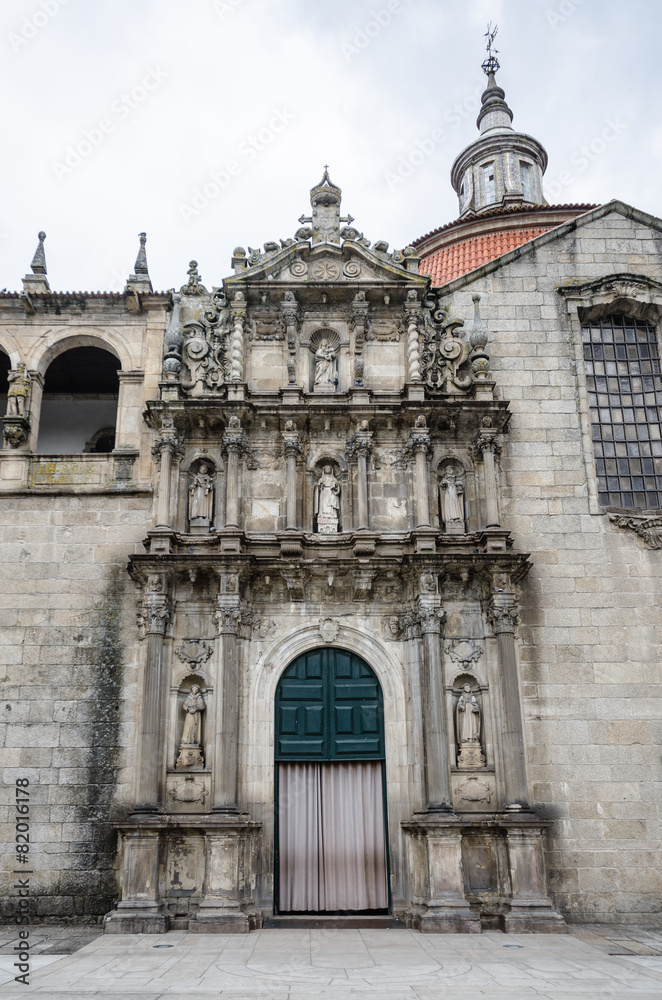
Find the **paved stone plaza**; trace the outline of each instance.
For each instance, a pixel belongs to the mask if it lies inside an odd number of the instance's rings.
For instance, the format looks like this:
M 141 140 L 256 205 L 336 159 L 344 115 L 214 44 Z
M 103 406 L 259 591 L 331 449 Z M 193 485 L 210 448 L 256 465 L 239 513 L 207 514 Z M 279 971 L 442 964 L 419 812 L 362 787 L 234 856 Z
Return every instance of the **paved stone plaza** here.
M 10 935 L 1 935 L 0 974 L 2 996 L 10 1000 L 32 994 L 52 1000 L 89 997 L 154 1000 L 192 995 L 198 1000 L 214 998 L 284 1000 L 289 997 L 376 1000 L 472 1000 L 476 998 L 548 998 L 552 1000 L 595 1000 L 609 997 L 648 1000 L 662 997 L 662 931 L 580 927 L 568 935 L 505 935 L 497 931 L 476 935 L 425 935 L 405 929 L 377 930 L 262 930 L 244 935 L 200 935 L 173 931 L 163 936 L 131 935 L 99 936 L 70 956 L 50 954 L 55 947 L 67 948 L 67 936 L 61 931 L 41 933 L 34 928 L 35 951 L 29 987 L 11 984 Z M 82 931 L 77 929 L 68 932 L 79 943 Z

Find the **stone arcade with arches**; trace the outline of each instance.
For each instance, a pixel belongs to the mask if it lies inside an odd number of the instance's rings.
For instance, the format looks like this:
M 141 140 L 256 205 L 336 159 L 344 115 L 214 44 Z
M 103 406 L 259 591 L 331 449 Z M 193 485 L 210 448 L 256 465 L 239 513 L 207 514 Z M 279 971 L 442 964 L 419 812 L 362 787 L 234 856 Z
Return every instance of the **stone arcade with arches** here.
M 311 213 L 292 237 L 232 254 L 232 275 L 207 289 L 193 260 L 179 292 L 155 293 L 148 275 L 144 238 L 123 294 L 55 293 L 47 282 L 43 233 L 22 293 L 0 293 L 0 345 L 6 357 L 7 399 L 0 477 L 12 595 L 6 615 L 5 768 L 31 780 L 38 917 L 102 916 L 107 932 L 246 931 L 269 921 L 367 915 L 430 931 L 563 931 L 566 919 L 657 919 L 660 838 L 651 749 L 657 740 L 662 462 L 659 338 L 662 278 L 658 247 L 662 223 L 624 205 L 548 207 L 541 194 L 546 155 L 537 141 L 512 131 L 510 110 L 489 66 L 478 139 L 459 156 L 453 171 L 461 218 L 400 251 L 369 240 L 340 212 L 341 192 L 326 172 L 311 192 Z

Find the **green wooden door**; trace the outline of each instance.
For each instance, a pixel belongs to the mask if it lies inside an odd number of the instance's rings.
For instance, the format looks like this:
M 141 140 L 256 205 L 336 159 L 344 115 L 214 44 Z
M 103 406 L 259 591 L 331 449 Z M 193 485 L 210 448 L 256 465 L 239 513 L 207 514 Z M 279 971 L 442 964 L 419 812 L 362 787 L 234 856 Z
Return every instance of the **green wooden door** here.
M 359 657 L 344 650 L 324 648 L 301 655 L 284 671 L 279 683 L 276 698 L 276 761 L 326 761 L 384 759 L 383 699 L 380 685 L 372 669 Z

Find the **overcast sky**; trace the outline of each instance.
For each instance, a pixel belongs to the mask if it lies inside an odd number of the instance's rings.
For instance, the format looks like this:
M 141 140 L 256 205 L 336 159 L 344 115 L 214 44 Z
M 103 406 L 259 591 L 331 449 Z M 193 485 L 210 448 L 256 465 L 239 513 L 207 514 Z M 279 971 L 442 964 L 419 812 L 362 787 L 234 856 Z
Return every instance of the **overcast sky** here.
M 448 177 L 454 157 L 477 136 L 475 119 L 485 79 L 481 71 L 486 21 L 497 21 L 501 84 L 515 116 L 513 126 L 538 138 L 549 152 L 546 189 L 549 202 L 603 202 L 615 197 L 662 217 L 659 45 L 662 6 L 655 0 L 222 0 L 3 0 L 0 12 L 3 91 L 4 146 L 0 232 L 0 288 L 19 289 L 42 228 L 47 232 L 46 251 L 51 288 L 61 290 L 121 289 L 134 261 L 141 229 L 147 232 L 150 273 L 156 290 L 183 284 L 189 259 L 197 259 L 206 285 L 219 284 L 230 272 L 231 250 L 293 235 L 299 214 L 309 212 L 309 191 L 328 162 L 332 179 L 343 188 L 343 207 L 368 238 L 400 246 L 457 217 L 457 201 Z

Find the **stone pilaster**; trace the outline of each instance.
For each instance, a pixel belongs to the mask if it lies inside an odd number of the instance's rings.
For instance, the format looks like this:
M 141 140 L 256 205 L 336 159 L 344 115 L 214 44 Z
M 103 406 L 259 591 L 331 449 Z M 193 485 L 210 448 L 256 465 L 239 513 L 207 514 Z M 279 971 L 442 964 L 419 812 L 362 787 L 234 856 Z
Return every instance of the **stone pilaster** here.
M 297 461 L 301 451 L 299 435 L 292 422 L 288 421 L 282 435 L 284 452 L 286 460 L 286 530 L 297 530 L 298 526 L 297 519 Z
M 439 607 L 437 595 L 419 597 L 418 609 L 423 645 L 421 680 L 424 743 L 425 751 L 425 771 L 427 806 L 428 811 L 448 813 L 452 811 L 451 802 L 446 720 L 445 722 L 442 665 L 442 627 L 444 613 Z
M 238 639 L 241 616 L 237 574 L 230 572 L 221 576 L 221 589 L 214 618 L 219 641 L 219 681 L 216 687 L 216 729 L 214 743 L 214 759 L 212 781 L 212 811 L 237 813 L 238 756 L 237 752 L 239 700 L 239 659 Z
M 173 457 L 180 447 L 180 442 L 171 417 L 164 415 L 157 439 L 152 449 L 153 457 L 160 465 L 157 495 L 156 529 L 171 529 L 171 486 Z
M 516 656 L 514 630 L 518 615 L 514 596 L 502 588 L 498 588 L 501 592 L 494 594 L 487 613 L 488 618 L 497 642 L 502 717 L 500 730 L 503 766 L 503 781 L 505 789 L 506 806 L 510 811 L 529 810 L 529 799 L 526 774 L 522 716 Z
M 356 530 L 367 530 L 369 526 L 368 481 L 368 458 L 372 450 L 372 433 L 367 428 L 367 421 L 364 421 L 361 428 L 356 433 L 348 446 L 347 453 L 355 457 L 357 462 L 357 507 Z
M 485 506 L 485 522 L 487 528 L 496 528 L 500 527 L 495 457 L 500 453 L 500 447 L 495 437 L 496 431 L 492 428 L 484 427 L 481 432 L 476 443 L 477 454 L 482 459 L 484 474 Z
M 223 436 L 223 443 L 226 456 L 226 502 L 225 527 L 239 528 L 239 462 L 243 449 L 243 434 L 238 418 L 234 416 L 229 419 L 228 427 Z
M 427 457 L 430 445 L 430 438 L 424 417 L 420 416 L 417 420 L 416 424 L 411 433 L 410 441 L 415 463 L 416 527 L 430 527 L 429 490 L 429 483 Z
M 157 813 L 161 808 L 160 782 L 161 774 L 161 758 L 163 747 L 163 652 L 164 637 L 170 616 L 166 577 L 162 575 L 153 575 L 148 578 L 146 594 L 138 618 L 138 623 L 146 643 L 146 652 L 143 677 L 140 721 L 139 764 L 137 772 L 136 807 L 134 811 L 138 813 Z

